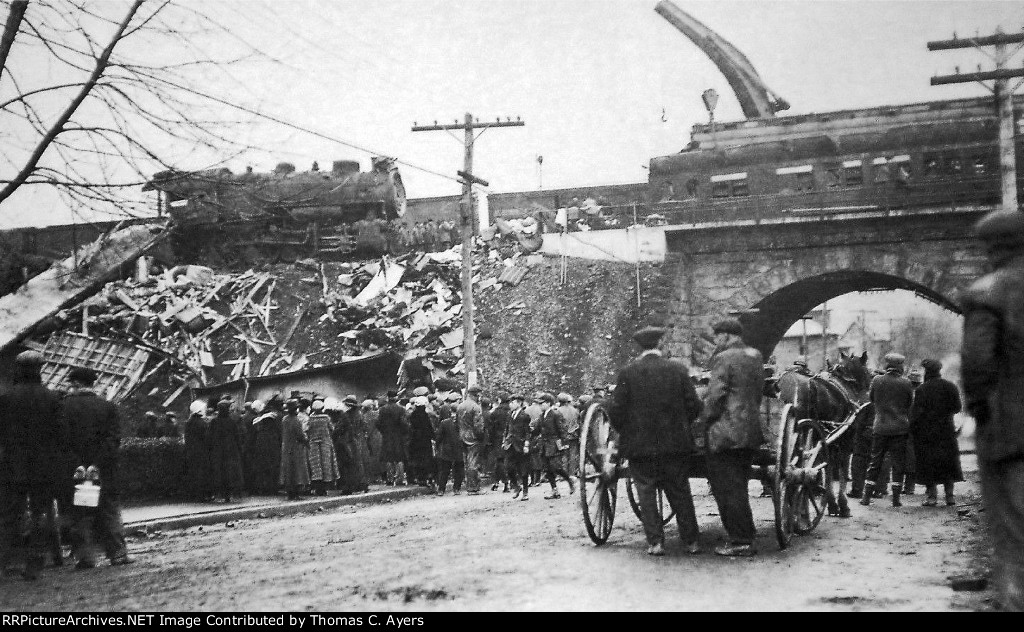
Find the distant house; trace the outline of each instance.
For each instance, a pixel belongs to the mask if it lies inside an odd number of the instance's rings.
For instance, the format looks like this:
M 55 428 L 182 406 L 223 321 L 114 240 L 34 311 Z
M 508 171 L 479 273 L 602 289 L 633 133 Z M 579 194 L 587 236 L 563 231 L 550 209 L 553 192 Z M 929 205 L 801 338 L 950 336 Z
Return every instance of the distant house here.
M 807 357 L 809 369 L 813 372 L 821 371 L 824 367 L 824 359 L 826 352 L 830 358 L 834 358 L 840 343 L 840 335 L 830 329 L 826 330 L 818 320 L 808 319 L 797 321 L 787 330 L 775 348 L 774 355 L 778 369 L 782 371 L 791 366 L 796 359 L 802 355 Z
M 866 351 L 868 355 L 868 367 L 881 366 L 880 359 L 892 348 L 890 328 L 888 322 L 882 322 L 866 324 L 861 321 L 853 321 L 838 340 L 838 347 L 849 353 L 859 355 Z

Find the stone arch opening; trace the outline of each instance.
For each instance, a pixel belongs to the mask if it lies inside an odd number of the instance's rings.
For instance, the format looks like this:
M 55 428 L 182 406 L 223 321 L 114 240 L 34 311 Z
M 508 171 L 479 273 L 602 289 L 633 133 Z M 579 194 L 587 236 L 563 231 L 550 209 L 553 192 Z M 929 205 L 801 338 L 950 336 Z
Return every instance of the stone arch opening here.
M 776 291 L 752 305 L 750 311 L 742 313 L 739 317 L 744 326 L 746 342 L 760 351 L 767 358 L 790 326 L 812 309 L 824 302 L 849 293 L 876 290 L 908 290 L 923 298 L 957 314 L 962 313 L 958 305 L 949 297 L 922 284 L 899 277 L 882 273 L 860 270 L 849 270 L 822 274 L 796 281 Z

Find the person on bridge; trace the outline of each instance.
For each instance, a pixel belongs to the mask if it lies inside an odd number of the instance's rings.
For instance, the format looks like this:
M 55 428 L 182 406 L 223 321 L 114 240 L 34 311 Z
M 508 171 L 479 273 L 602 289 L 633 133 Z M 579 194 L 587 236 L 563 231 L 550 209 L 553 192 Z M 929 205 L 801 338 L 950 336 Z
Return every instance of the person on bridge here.
M 759 412 L 764 386 L 763 354 L 744 343 L 742 323 L 735 319 L 726 319 L 715 324 L 712 329 L 715 336 L 716 352 L 709 361 L 710 380 L 700 420 L 706 434 L 706 460 L 709 483 L 730 542 L 715 549 L 716 554 L 728 556 L 750 556 L 756 554 L 754 543 L 756 534 L 747 489 L 754 453 L 764 441 Z
M 860 504 L 865 506 L 870 505 L 874 490 L 882 481 L 882 470 L 885 457 L 889 455 L 892 461 L 892 507 L 901 507 L 900 495 L 903 486 L 910 420 L 909 415 L 914 395 L 913 386 L 909 380 L 903 376 L 905 356 L 892 352 L 884 355 L 885 373 L 874 378 L 869 389 L 869 397 L 875 409 L 871 455 L 864 489 Z
M 700 553 L 699 532 L 688 476 L 697 451 L 692 432 L 692 424 L 703 408 L 684 364 L 665 359 L 658 347 L 665 330 L 661 328 L 647 327 L 633 334 L 633 339 L 643 350 L 638 358 L 623 368 L 618 377 L 609 410 L 610 422 L 619 434 L 621 456 L 629 459 L 631 477 L 636 486 L 649 555 L 663 556 L 664 530 L 656 496 L 660 487 L 676 516 L 680 538 L 690 554 Z
M 964 315 L 964 329 L 961 357 L 966 406 L 977 422 L 976 440 L 983 499 L 994 547 L 995 579 L 1003 610 L 1024 611 L 1024 371 L 1024 320 L 1021 315 L 1024 304 L 1024 213 L 1010 210 L 987 214 L 976 226 L 976 234 L 984 243 L 993 271 L 971 285 L 961 298 Z

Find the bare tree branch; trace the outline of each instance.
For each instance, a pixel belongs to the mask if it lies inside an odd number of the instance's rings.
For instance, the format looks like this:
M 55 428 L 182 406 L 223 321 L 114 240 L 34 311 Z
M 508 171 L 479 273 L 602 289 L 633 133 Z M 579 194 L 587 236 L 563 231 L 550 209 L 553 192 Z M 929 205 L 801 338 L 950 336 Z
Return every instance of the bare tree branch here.
M 64 126 L 89 94 L 93 87 L 98 81 L 106 67 L 109 58 L 135 14 L 141 5 L 143 0 L 136 0 L 129 9 L 114 35 L 98 59 L 94 70 L 77 95 L 42 139 L 22 170 L 11 183 L 0 190 L 0 204 L 16 190 L 20 183 L 25 181 L 38 164 L 40 159 L 54 138 L 62 132 Z
M 11 4 L 11 6 L 2 36 L 0 36 L 0 77 L 2 77 L 2 72 L 6 65 L 7 58 L 28 6 L 28 0 L 14 0 Z

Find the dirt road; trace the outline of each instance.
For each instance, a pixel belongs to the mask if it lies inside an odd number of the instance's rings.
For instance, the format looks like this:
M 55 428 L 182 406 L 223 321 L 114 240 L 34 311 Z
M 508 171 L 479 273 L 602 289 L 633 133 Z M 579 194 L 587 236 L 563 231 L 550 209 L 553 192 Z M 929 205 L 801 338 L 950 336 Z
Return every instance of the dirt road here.
M 539 492 L 527 502 L 512 501 L 509 495 L 489 492 L 479 496 L 422 497 L 392 504 L 353 507 L 307 515 L 249 521 L 132 538 L 130 548 L 138 563 L 125 567 L 88 570 L 48 569 L 35 585 L 11 578 L 0 579 L 0 610 L 227 610 L 262 611 L 412 610 L 951 610 L 984 608 L 985 593 L 953 593 L 946 578 L 965 571 L 973 564 L 979 538 L 976 473 L 958 487 L 958 508 L 923 508 L 920 494 L 895 511 L 885 499 L 866 509 L 855 504 L 852 519 L 826 518 L 814 533 L 795 540 L 791 548 L 780 552 L 774 541 L 770 499 L 753 498 L 760 554 L 751 559 L 726 559 L 707 553 L 691 557 L 680 550 L 674 525 L 668 528 L 667 557 L 646 557 L 641 527 L 622 496 L 615 528 L 607 546 L 593 547 L 582 526 L 575 495 L 545 502 Z M 698 517 L 707 550 L 725 536 L 705 481 L 694 481 Z

